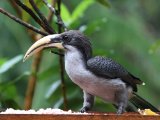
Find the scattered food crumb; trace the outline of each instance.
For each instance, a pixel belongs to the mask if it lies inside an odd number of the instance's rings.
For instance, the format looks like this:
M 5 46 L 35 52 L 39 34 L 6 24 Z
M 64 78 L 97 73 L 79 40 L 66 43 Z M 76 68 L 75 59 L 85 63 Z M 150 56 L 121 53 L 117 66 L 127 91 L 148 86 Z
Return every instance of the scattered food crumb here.
M 142 110 L 138 109 L 138 112 L 142 115 L 160 115 L 154 112 L 149 109 Z
M 54 109 L 50 108 L 44 109 L 40 109 L 36 111 L 34 110 L 15 110 L 11 108 L 8 108 L 6 111 L 2 112 L 0 112 L 0 114 L 79 114 L 77 115 L 84 114 L 82 115 L 87 114 L 89 113 L 74 112 L 70 110 L 66 111 L 64 111 L 60 109 Z

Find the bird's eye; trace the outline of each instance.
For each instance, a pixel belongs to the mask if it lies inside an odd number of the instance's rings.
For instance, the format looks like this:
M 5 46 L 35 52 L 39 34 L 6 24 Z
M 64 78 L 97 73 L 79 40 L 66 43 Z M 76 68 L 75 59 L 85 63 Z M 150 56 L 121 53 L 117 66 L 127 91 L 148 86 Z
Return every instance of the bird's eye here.
M 64 35 L 63 38 L 63 42 L 65 43 L 69 43 L 71 40 L 68 35 Z
M 66 35 L 64 35 L 63 38 L 64 40 L 68 40 L 68 36 Z

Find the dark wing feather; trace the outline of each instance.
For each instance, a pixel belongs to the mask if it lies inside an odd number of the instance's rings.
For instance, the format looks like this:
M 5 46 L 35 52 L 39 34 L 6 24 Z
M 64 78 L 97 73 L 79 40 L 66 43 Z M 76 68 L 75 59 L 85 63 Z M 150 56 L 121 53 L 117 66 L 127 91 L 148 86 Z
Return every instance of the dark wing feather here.
M 137 87 L 136 84 L 142 84 L 143 82 L 139 79 L 130 74 L 130 73 L 119 64 L 112 60 L 113 59 L 97 56 L 93 58 L 92 58 L 87 61 L 87 68 L 95 74 L 102 77 L 109 79 L 120 78 L 126 83 L 133 87 L 133 90 L 136 91 L 137 91 Z

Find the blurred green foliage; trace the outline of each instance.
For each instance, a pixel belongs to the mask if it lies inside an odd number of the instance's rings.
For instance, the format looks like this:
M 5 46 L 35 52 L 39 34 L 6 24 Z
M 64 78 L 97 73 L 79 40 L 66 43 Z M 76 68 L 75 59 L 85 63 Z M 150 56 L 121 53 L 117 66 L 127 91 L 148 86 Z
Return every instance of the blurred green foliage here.
M 144 86 L 138 86 L 139 90 L 137 93 L 157 107 L 160 107 L 160 80 L 159 76 L 160 72 L 160 43 L 159 39 L 160 25 L 160 17 L 159 10 L 160 0 L 109 0 L 86 0 L 63 0 L 63 4 L 61 5 L 62 11 L 62 17 L 69 29 L 78 29 L 85 33 L 90 39 L 93 45 L 94 55 L 100 55 L 112 58 L 121 64 L 136 76 L 142 80 L 147 84 Z M 24 63 L 22 61 L 22 56 L 32 43 L 30 38 L 27 33 L 26 29 L 22 26 L 16 23 L 4 15 L 0 14 L 0 37 L 1 41 L 0 48 L 0 107 L 5 108 L 10 107 L 23 109 L 28 77 L 30 74 L 30 70 L 32 59 L 31 59 Z M 48 51 L 44 51 L 42 62 L 39 73 L 32 108 L 36 109 L 49 107 L 62 108 L 63 110 L 63 102 L 59 71 L 58 59 L 57 55 L 52 54 Z M 72 83 L 66 74 L 65 80 L 67 91 L 68 109 L 77 110 L 82 106 L 83 98 L 83 94 L 79 87 Z M 109 104 L 105 103 L 97 97 L 94 110 L 99 111 L 114 111 L 113 107 Z M 0 1 L 0 7 L 4 8 L 11 13 L 17 14 L 7 1 Z M 22 20 L 28 21 L 37 26 L 37 24 L 31 19 L 29 15 L 24 12 L 22 12 Z M 43 13 L 47 13 L 48 9 L 40 2 L 36 1 Z M 55 19 L 53 19 L 52 25 L 55 29 Z M 28 5 L 27 0 L 23 1 Z

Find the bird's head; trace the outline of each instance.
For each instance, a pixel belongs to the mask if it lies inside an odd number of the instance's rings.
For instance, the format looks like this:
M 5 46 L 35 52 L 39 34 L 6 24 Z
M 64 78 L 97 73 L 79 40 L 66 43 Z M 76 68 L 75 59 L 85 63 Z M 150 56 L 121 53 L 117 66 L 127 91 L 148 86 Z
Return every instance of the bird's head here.
M 51 47 L 55 48 L 62 49 L 67 52 L 72 47 L 76 48 L 78 50 L 83 54 L 85 59 L 89 59 L 91 57 L 92 53 L 91 43 L 90 42 L 86 36 L 85 36 L 80 32 L 76 30 L 72 30 L 59 34 L 49 35 L 42 38 L 36 42 L 29 48 L 24 57 L 24 61 L 29 58 L 29 57 L 35 53 L 36 53 L 44 48 L 53 48 Z

